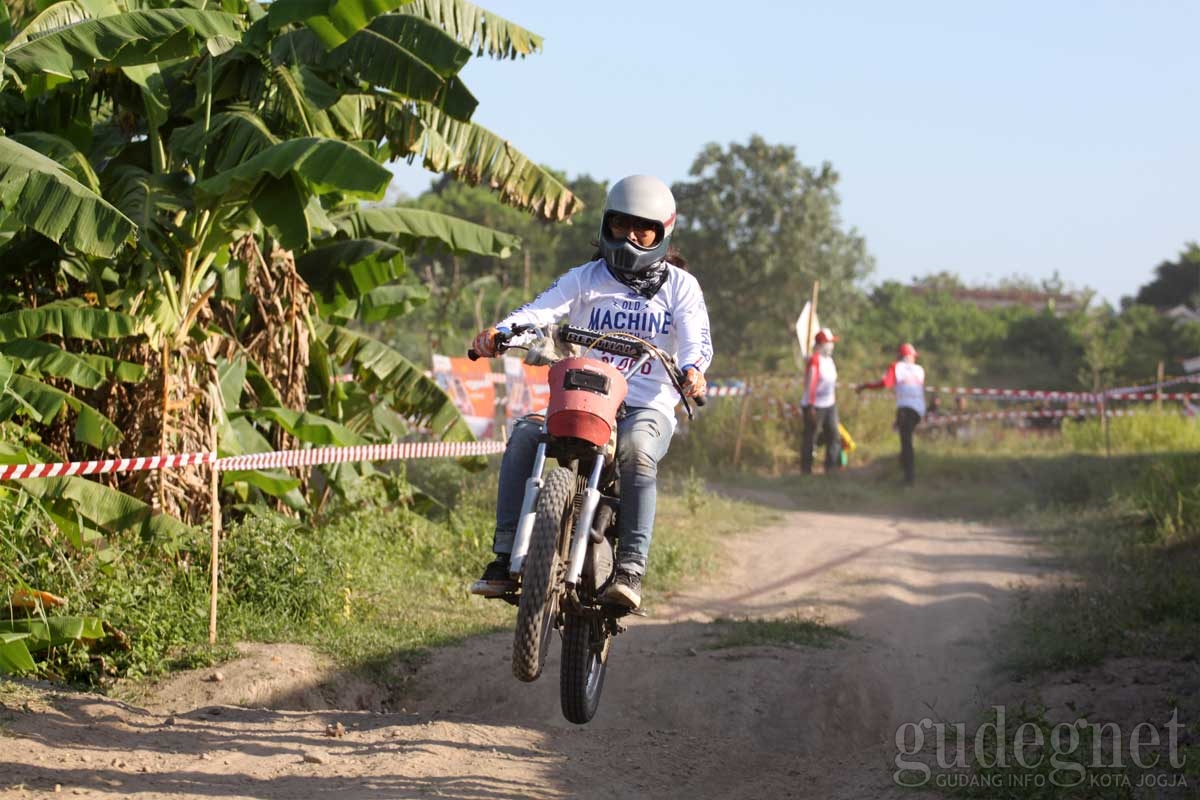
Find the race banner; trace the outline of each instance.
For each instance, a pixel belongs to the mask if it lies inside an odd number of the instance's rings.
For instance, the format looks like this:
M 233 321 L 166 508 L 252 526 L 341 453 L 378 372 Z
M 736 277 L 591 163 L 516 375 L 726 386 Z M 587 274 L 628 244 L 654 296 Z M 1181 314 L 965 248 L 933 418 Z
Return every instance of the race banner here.
M 434 354 L 433 359 L 433 378 L 451 398 L 464 417 L 472 433 L 478 438 L 492 438 L 495 433 L 495 388 L 489 361 L 485 359 L 474 361 L 464 357 L 451 357 Z
M 527 365 L 519 358 L 508 357 L 503 359 L 506 382 L 506 419 L 511 421 L 536 411 L 543 411 L 547 408 L 549 400 L 548 367 Z

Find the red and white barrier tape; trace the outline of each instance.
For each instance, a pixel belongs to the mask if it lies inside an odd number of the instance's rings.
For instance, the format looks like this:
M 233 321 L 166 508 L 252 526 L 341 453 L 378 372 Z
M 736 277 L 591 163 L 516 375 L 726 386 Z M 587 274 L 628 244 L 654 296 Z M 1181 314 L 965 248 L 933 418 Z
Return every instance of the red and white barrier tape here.
M 166 469 L 213 463 L 216 459 L 212 452 L 202 452 L 177 455 L 114 459 L 79 462 L 39 463 L 10 464 L 0 466 L 0 479 L 14 479 L 85 475 L 101 473 Z
M 227 457 L 216 460 L 216 468 L 223 471 L 240 470 L 253 470 L 292 466 L 305 466 L 364 461 L 412 459 L 440 457 L 462 457 L 502 453 L 506 444 L 498 441 L 476 441 L 472 442 L 416 442 L 321 448 L 263 453 Z
M 1137 393 L 1146 392 L 1153 389 L 1189 383 L 1200 383 L 1200 375 L 1193 375 L 1191 376 L 1183 376 L 1164 380 L 1161 384 L 1157 383 L 1146 384 L 1140 386 L 1122 387 L 1107 390 L 1109 395 L 1123 395 L 1131 393 Z
M 489 440 L 469 442 L 414 442 L 282 451 L 218 458 L 211 451 L 176 455 L 90 461 L 0 465 L 1 480 L 85 475 L 101 473 L 168 469 L 212 463 L 220 471 L 263 469 L 288 466 L 309 466 L 360 461 L 412 459 L 442 457 L 462 457 L 502 453 L 505 447 L 503 442 Z
M 1033 400 L 1077 401 L 1087 403 L 1097 403 L 1101 398 L 1111 401 L 1128 401 L 1161 399 L 1171 401 L 1200 400 L 1200 393 L 1193 392 L 1173 393 L 1167 392 L 1143 391 L 1144 387 L 1110 390 L 1100 394 L 1085 392 L 967 387 L 928 386 L 927 392 L 990 398 Z
M 1165 392 L 1160 395 L 1154 392 L 1140 392 L 1123 392 L 1115 394 L 1110 392 L 1107 399 L 1113 401 L 1140 400 L 1154 400 L 1160 398 L 1165 401 L 1187 401 L 1200 399 L 1200 393 L 1193 392 L 1167 393 Z
M 925 391 L 939 393 L 987 397 L 1034 399 L 1095 401 L 1096 395 L 1092 393 L 1058 391 L 989 388 L 930 386 Z

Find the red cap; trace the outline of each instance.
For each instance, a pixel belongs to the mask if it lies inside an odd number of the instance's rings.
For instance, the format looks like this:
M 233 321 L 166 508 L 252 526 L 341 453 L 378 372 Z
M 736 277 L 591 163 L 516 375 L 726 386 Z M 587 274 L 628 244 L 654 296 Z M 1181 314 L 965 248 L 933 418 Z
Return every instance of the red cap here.
M 815 337 L 815 343 L 820 344 L 822 343 L 835 342 L 839 340 L 829 328 L 821 328 L 817 333 Z
M 905 342 L 899 346 L 898 353 L 900 357 L 906 357 L 908 356 L 917 357 L 918 353 L 914 346 L 912 344 Z

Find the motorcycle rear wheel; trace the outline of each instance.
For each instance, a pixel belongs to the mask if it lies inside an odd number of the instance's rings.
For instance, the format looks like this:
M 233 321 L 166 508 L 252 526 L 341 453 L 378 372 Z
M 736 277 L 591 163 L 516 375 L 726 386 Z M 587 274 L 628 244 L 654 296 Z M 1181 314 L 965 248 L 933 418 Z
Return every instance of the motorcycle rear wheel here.
M 540 676 L 548 653 L 554 618 L 558 605 L 564 566 L 559 555 L 560 534 L 569 536 L 576 480 L 575 473 L 560 466 L 549 473 L 538 497 L 529 548 L 523 567 L 520 597 L 513 644 L 512 671 L 517 679 L 526 682 L 534 681 Z
M 612 638 L 605 635 L 600 620 L 569 613 L 564 620 L 562 660 L 560 680 L 561 707 L 565 718 L 574 724 L 585 724 L 593 718 L 598 708 L 605 677 Z

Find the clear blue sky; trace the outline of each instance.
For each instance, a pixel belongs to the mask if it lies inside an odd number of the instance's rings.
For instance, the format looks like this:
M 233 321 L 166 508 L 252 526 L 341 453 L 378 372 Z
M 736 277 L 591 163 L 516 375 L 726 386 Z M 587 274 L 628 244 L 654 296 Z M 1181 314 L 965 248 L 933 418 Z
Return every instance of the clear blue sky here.
M 722 3 L 651 0 L 594 3 L 494 0 L 479 5 L 544 37 L 544 51 L 519 62 L 473 58 L 462 77 L 481 102 L 474 121 L 505 137 L 533 159 L 568 173 L 610 180 L 638 171 L 657 174 L 669 183 L 685 179 L 694 156 L 710 141 L 725 146 L 759 134 L 771 143 L 793 145 L 800 161 L 813 166 L 828 159 L 840 173 L 843 221 L 862 232 L 877 263 L 874 282 L 949 270 L 976 284 L 1016 275 L 1042 280 L 1057 271 L 1071 288 L 1091 287 L 1113 304 L 1150 280 L 1158 262 L 1175 259 L 1186 242 L 1200 237 L 1200 2 L 955 2 Z M 395 186 L 411 195 L 428 187 L 429 175 L 418 168 L 402 168 Z

